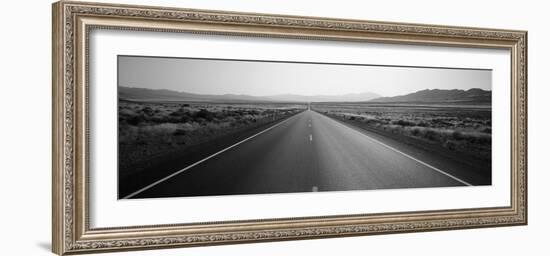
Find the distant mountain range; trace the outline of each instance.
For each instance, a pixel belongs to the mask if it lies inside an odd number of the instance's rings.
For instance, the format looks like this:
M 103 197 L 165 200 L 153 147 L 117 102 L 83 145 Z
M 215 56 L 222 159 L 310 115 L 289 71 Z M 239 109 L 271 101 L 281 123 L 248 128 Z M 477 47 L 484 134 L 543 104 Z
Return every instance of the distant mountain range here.
M 364 93 L 336 95 L 335 96 L 321 95 L 310 96 L 290 94 L 284 94 L 268 96 L 254 96 L 238 94 L 209 95 L 207 94 L 198 94 L 161 89 L 150 89 L 118 86 L 118 97 L 125 100 L 148 101 L 184 101 L 207 102 L 245 102 L 249 101 L 262 102 L 355 102 L 368 101 L 380 97 L 380 95 L 368 92 Z
M 483 103 L 487 104 L 491 103 L 491 91 L 484 90 L 476 88 L 465 90 L 454 89 L 450 90 L 432 89 L 427 89 L 404 95 L 392 97 L 382 97 L 371 100 L 370 102 L 406 102 L 429 103 L 476 103 L 480 104 Z
M 206 102 L 248 102 L 252 101 L 257 102 L 357 102 L 402 103 L 406 102 L 417 103 L 466 103 L 491 104 L 491 91 L 484 90 L 476 88 L 465 90 L 454 89 L 450 90 L 432 89 L 427 89 L 404 95 L 391 97 L 381 97 L 377 94 L 368 92 L 364 93 L 336 95 L 332 96 L 326 95 L 320 95 L 310 96 L 291 94 L 284 94 L 268 96 L 254 96 L 239 94 L 226 94 L 220 95 L 198 94 L 161 89 L 151 89 L 126 87 L 118 86 L 118 97 L 124 100 L 147 101 L 183 101 Z
M 289 94 L 284 94 L 265 97 L 270 100 L 279 101 L 305 102 L 357 102 L 368 101 L 380 97 L 380 95 L 374 93 L 368 92 L 362 93 L 357 93 L 337 95 L 332 96 L 326 95 L 321 95 L 309 96 Z

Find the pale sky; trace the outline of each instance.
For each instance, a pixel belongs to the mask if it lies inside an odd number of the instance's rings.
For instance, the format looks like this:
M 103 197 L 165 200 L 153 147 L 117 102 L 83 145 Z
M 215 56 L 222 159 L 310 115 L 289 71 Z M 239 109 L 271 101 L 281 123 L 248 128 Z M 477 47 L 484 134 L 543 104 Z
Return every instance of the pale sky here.
M 400 67 L 357 65 L 322 64 L 223 60 L 122 56 L 118 56 L 118 86 L 158 89 L 164 89 L 202 94 L 243 94 L 257 96 L 265 96 L 281 94 L 320 95 L 339 95 L 351 93 L 373 92 L 383 96 L 393 96 L 402 95 L 425 89 L 461 89 L 480 88 L 486 90 L 491 90 L 491 70 L 453 69 Z

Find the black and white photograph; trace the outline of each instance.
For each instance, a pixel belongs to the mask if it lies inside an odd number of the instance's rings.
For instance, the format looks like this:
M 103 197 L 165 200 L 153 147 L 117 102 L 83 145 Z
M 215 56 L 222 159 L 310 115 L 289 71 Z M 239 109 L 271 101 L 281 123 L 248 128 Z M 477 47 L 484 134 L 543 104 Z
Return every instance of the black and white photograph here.
M 405 189 L 491 185 L 492 70 L 448 67 L 400 66 L 346 63 L 297 62 L 283 61 L 118 55 L 118 199 L 294 193 L 388 189 Z

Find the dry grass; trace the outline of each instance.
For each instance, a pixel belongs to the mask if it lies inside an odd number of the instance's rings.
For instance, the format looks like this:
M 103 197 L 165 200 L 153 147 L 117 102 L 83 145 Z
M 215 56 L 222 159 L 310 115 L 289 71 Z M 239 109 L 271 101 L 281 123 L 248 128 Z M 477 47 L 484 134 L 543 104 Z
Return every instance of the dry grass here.
M 128 164 L 140 161 L 178 149 L 200 144 L 226 134 L 230 134 L 249 127 L 255 126 L 289 116 L 305 108 L 303 105 L 281 104 L 220 104 L 198 103 L 154 103 L 119 101 L 118 133 L 119 153 L 119 165 L 123 168 Z

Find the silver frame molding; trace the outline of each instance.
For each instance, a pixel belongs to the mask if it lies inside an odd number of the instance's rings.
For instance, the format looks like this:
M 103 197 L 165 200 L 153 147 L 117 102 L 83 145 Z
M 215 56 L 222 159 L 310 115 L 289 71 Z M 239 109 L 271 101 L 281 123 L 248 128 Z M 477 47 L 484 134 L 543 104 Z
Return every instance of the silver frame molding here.
M 199 10 L 62 1 L 53 4 L 53 58 L 52 62 L 53 126 L 52 192 L 53 202 L 53 251 L 60 255 L 77 253 L 209 245 L 380 234 L 518 225 L 527 225 L 527 31 L 520 31 L 352 20 Z M 95 29 L 107 29 L 235 35 L 252 37 L 291 38 L 314 40 L 331 40 L 487 48 L 507 49 L 511 51 L 511 181 L 511 206 L 504 207 L 349 215 L 337 216 L 313 216 L 295 218 L 179 224 L 101 229 L 90 229 L 87 186 L 88 178 L 88 46 L 89 32 Z

